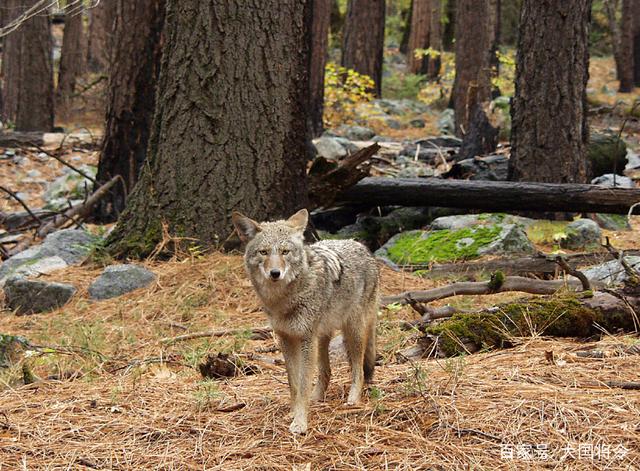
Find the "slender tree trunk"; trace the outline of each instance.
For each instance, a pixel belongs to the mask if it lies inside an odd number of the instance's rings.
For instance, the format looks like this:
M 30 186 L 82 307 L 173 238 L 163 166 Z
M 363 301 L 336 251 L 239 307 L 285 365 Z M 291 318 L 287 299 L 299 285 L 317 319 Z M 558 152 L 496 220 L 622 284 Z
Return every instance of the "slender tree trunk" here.
M 49 15 L 45 12 L 27 20 L 4 38 L 3 71 L 4 80 L 3 89 L 3 122 L 14 122 L 16 131 L 50 131 L 53 126 L 54 109 L 53 104 L 53 84 L 52 41 Z M 15 18 L 35 4 L 37 0 L 9 0 L 5 3 L 7 7 L 7 21 Z
M 340 4 L 339 0 L 330 0 L 331 4 L 330 17 L 330 30 L 332 37 L 332 45 L 341 45 L 343 41 L 342 34 L 343 30 L 344 20 L 344 16 L 340 10 Z
M 420 57 L 416 57 L 415 53 L 416 49 L 426 49 L 429 47 L 431 18 L 431 0 L 413 0 L 412 7 L 411 23 L 407 59 L 409 72 L 416 74 L 426 74 L 428 70 L 429 55 L 424 55 Z
M 411 32 L 411 24 L 412 18 L 413 2 L 409 3 L 409 7 L 401 11 L 401 18 L 403 26 L 402 31 L 402 35 L 399 47 L 399 51 L 403 54 L 407 54 L 409 50 L 409 44 Z
M 310 122 L 309 126 L 313 137 L 321 135 L 323 131 L 324 78 L 327 53 L 331 6 L 330 0 L 313 0 L 312 46 L 310 58 L 310 107 L 309 116 Z
M 148 254 L 163 237 L 163 224 L 171 235 L 190 238 L 190 242 L 208 245 L 222 244 L 232 232 L 231 211 L 237 210 L 261 220 L 287 216 L 307 203 L 306 166 L 308 159 L 307 113 L 309 85 L 308 74 L 311 39 L 311 2 L 295 0 L 168 0 L 164 33 L 166 41 L 159 78 L 155 113 L 146 161 L 141 176 L 109 241 L 112 250 L 120 255 L 138 256 Z
M 457 0 L 446 0 L 446 9 L 445 9 L 447 21 L 443 28 L 443 48 L 447 51 L 453 51 L 455 48 L 455 35 L 457 19 L 456 17 L 457 15 L 456 11 L 457 9 Z
M 633 47 L 633 70 L 634 84 L 636 87 L 640 87 L 640 0 L 632 0 L 632 11 L 631 16 L 633 19 L 632 27 Z
M 113 221 L 125 207 L 126 197 L 134 188 L 147 153 L 147 146 L 155 105 L 156 87 L 162 50 L 162 43 L 161 39 L 165 13 L 165 0 L 138 0 L 134 3 L 127 0 L 113 0 L 115 9 L 113 56 L 114 59 L 110 68 L 105 131 L 97 176 L 98 186 L 107 182 L 117 175 L 123 177 L 123 184 L 112 190 L 96 209 L 96 216 L 100 221 Z
M 111 51 L 111 47 L 113 40 L 113 31 L 115 4 L 116 0 L 100 0 L 100 2 L 89 10 L 89 25 L 87 47 L 87 64 L 90 71 L 95 72 L 106 72 L 109 68 Z M 135 25 L 129 25 L 134 29 Z
M 84 46 L 83 17 L 83 9 L 81 5 L 79 8 L 75 7 L 71 9 L 67 9 L 65 16 L 65 23 L 59 69 L 57 91 L 57 104 L 66 109 L 67 102 L 71 96 L 75 91 L 77 78 L 84 72 L 85 55 Z
M 551 0 L 524 0 L 520 24 L 516 72 L 516 90 L 512 105 L 511 153 L 509 173 L 510 180 L 558 183 L 585 183 L 587 178 L 587 154 L 586 149 L 588 138 L 586 93 L 589 57 L 588 44 L 591 4 L 591 0 L 565 0 L 558 2 Z
M 456 135 L 463 136 L 468 132 L 471 118 L 475 112 L 476 107 L 491 100 L 491 70 L 493 50 L 495 41 L 495 33 L 496 5 L 495 0 L 457 0 L 456 34 L 456 75 L 453 87 L 453 94 L 456 128 Z
M 430 26 L 429 30 L 430 34 L 429 40 L 430 48 L 437 53 L 428 57 L 428 67 L 427 74 L 430 79 L 435 79 L 440 75 L 441 61 L 441 54 L 443 50 L 443 44 L 442 37 L 443 31 L 441 18 L 442 12 L 442 0 L 430 0 L 431 5 L 430 18 Z
M 349 0 L 347 15 L 344 30 L 342 65 L 359 73 L 367 75 L 375 81 L 375 95 L 380 97 L 381 91 L 385 17 L 385 0 Z
M 622 32 L 617 19 L 620 2 L 619 0 L 605 0 L 603 4 L 606 13 L 610 31 L 611 43 L 616 69 L 616 76 L 619 80 L 624 74 L 622 67 L 623 61 L 624 61 L 622 53 Z
M 619 69 L 619 93 L 630 93 L 634 87 L 634 32 L 633 3 L 638 0 L 622 0 L 622 14 L 620 32 L 620 37 L 619 58 L 620 62 Z

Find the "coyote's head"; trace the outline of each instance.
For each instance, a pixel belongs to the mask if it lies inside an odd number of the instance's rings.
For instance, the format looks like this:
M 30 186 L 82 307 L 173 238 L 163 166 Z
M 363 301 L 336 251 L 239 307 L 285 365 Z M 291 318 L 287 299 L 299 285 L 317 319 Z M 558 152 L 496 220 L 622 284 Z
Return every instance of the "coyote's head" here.
M 264 283 L 266 281 L 288 284 L 296 278 L 307 265 L 303 233 L 308 223 L 308 213 L 307 209 L 302 209 L 286 220 L 259 223 L 237 212 L 233 212 L 232 221 L 239 236 L 246 244 L 245 261 L 248 271 L 255 281 Z

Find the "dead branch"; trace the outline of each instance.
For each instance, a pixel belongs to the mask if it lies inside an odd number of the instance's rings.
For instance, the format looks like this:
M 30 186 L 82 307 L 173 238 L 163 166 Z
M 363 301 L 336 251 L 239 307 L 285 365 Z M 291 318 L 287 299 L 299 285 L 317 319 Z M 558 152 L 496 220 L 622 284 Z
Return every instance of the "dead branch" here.
M 248 332 L 251 334 L 250 340 L 262 340 L 270 338 L 272 331 L 271 327 L 265 325 L 265 327 L 246 329 L 227 329 L 223 330 L 198 332 L 182 335 L 175 337 L 168 337 L 160 340 L 161 343 L 167 345 L 178 342 L 200 338 L 230 336 L 241 335 Z
M 381 299 L 381 304 L 385 305 L 397 303 L 402 304 L 410 304 L 410 300 L 424 303 L 459 295 L 481 295 L 515 291 L 533 294 L 552 294 L 564 288 L 579 292 L 583 285 L 578 280 L 540 280 L 524 277 L 512 276 L 505 277 L 503 282 L 497 286 L 491 282 L 459 282 L 429 290 L 404 292 L 398 295 L 386 296 Z
M 20 204 L 26 211 L 30 216 L 32 219 L 41 224 L 42 220 L 27 206 L 22 199 L 18 197 L 16 193 L 15 193 L 11 190 L 0 185 L 0 189 L 8 194 Z
M 612 246 L 610 242 L 608 235 L 605 239 L 606 241 L 604 246 L 611 254 L 615 259 L 617 259 L 622 266 L 632 282 L 632 283 L 636 284 L 640 284 L 640 276 L 633 267 L 632 268 L 626 260 L 625 260 L 623 251 L 619 251 Z
M 354 185 L 369 174 L 369 165 L 359 166 L 371 158 L 380 148 L 379 144 L 375 143 L 370 146 L 359 150 L 339 162 L 333 162 L 321 157 L 315 159 L 308 173 L 309 181 L 309 195 L 310 207 L 330 206 L 337 195 L 346 189 Z
M 586 276 L 582 272 L 572 268 L 566 261 L 562 256 L 558 255 L 555 260 L 555 261 L 566 273 L 579 279 L 582 284 L 583 290 L 587 291 L 591 290 L 591 286 L 590 282 Z
M 43 237 L 56 229 L 70 219 L 73 219 L 77 217 L 82 218 L 87 216 L 98 201 L 103 198 L 118 181 L 122 177 L 116 176 L 110 180 L 99 188 L 84 202 L 73 206 L 66 211 L 56 216 L 45 225 L 38 229 L 37 233 L 39 237 Z

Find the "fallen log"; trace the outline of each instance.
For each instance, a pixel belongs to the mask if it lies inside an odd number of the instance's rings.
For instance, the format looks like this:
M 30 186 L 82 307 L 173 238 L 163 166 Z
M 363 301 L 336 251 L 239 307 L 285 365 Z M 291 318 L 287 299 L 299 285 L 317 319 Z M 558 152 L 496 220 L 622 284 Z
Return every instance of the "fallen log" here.
M 424 265 L 402 266 L 405 268 L 426 270 L 423 275 L 436 277 L 459 273 L 465 273 L 472 274 L 476 273 L 501 271 L 508 275 L 523 275 L 527 274 L 550 275 L 557 273 L 558 267 L 554 260 L 555 256 L 541 253 L 533 256 L 513 258 L 508 257 L 471 262 Z M 595 252 L 593 253 L 583 253 L 564 255 L 564 259 L 573 266 L 578 267 L 602 263 L 613 258 L 608 252 Z M 640 250 L 625 250 L 625 256 L 640 256 Z
M 627 214 L 634 203 L 640 202 L 640 189 L 614 188 L 584 184 L 564 184 L 492 181 L 448 180 L 433 178 L 397 178 L 367 177 L 338 195 L 336 201 L 343 203 L 358 204 L 366 203 L 372 206 L 400 205 L 405 206 L 431 206 L 486 210 L 491 211 L 525 211 L 590 212 Z M 635 207 L 635 214 L 640 214 L 640 207 Z
M 459 282 L 428 290 L 408 291 L 398 295 L 386 296 L 381 299 L 381 305 L 398 304 L 425 303 L 460 295 L 477 295 L 516 291 L 534 294 L 553 294 L 564 288 L 574 291 L 581 291 L 583 286 L 580 281 L 571 279 L 563 280 L 540 280 L 523 277 L 506 277 L 502 280 L 493 280 L 485 282 Z
M 475 352 L 484 348 L 506 348 L 514 345 L 514 339 L 518 337 L 528 337 L 536 335 L 585 338 L 609 333 L 626 332 L 637 332 L 638 326 L 637 313 L 640 309 L 640 297 L 627 297 L 623 300 L 617 296 L 608 292 L 597 292 L 589 296 L 576 296 L 570 295 L 521 300 L 475 313 L 456 314 L 440 323 L 418 326 L 425 334 L 419 342 L 421 355 L 429 354 L 444 357 Z

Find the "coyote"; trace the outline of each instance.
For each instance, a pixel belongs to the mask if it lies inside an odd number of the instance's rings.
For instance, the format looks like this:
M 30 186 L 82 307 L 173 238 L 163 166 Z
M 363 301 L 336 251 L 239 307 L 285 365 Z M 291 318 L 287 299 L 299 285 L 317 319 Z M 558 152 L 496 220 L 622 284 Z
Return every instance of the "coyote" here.
M 245 263 L 246 270 L 270 320 L 284 356 L 290 389 L 293 420 L 289 428 L 293 434 L 305 433 L 307 429 L 307 415 L 310 399 L 323 401 L 331 375 L 328 348 L 332 333 L 338 329 L 342 331 L 353 378 L 346 404 L 355 404 L 359 401 L 364 382 L 369 382 L 373 375 L 375 363 L 376 324 L 378 301 L 378 268 L 375 260 L 366 247 L 354 240 L 327 240 L 308 245 L 303 245 L 303 233 L 308 223 L 308 212 L 303 208 L 287 220 L 259 223 L 237 212 L 232 214 L 232 221 L 241 239 L 246 242 Z M 318 379 L 312 394 L 310 389 L 316 362 L 319 366 Z

